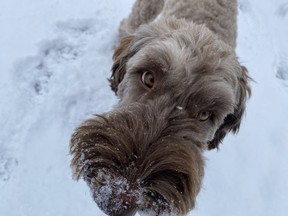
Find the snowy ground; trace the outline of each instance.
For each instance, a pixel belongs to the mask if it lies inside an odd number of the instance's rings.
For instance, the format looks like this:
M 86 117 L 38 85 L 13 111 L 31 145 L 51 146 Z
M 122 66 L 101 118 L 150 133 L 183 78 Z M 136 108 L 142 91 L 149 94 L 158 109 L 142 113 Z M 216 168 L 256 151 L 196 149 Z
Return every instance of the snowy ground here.
M 81 1 L 73 0 L 20 0 L 1 1 L 0 2 L 0 75 L 0 166 L 0 216 L 99 216 L 104 215 L 92 201 L 88 188 L 81 180 L 78 184 L 72 180 L 68 152 L 69 139 L 73 129 L 83 120 L 95 113 L 100 113 L 108 110 L 117 102 L 106 81 L 110 74 L 112 52 L 117 39 L 117 28 L 121 19 L 129 13 L 133 0 L 85 0 Z M 288 212 L 288 70 L 288 2 L 284 0 L 241 0 L 239 4 L 239 34 L 237 51 L 242 63 L 248 67 L 251 75 L 256 82 L 252 84 L 253 94 L 248 106 L 246 117 L 239 134 L 227 137 L 220 151 L 206 152 L 207 164 L 203 189 L 198 197 L 197 208 L 189 215 L 209 216 L 213 215 L 230 216 L 285 216 Z

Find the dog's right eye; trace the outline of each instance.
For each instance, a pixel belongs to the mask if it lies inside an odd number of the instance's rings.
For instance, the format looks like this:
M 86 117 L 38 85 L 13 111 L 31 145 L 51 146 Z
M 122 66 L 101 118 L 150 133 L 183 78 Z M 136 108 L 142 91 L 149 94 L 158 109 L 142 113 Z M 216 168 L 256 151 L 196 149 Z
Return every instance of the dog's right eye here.
M 148 88 L 152 89 L 154 85 L 154 77 L 153 73 L 152 73 L 148 71 L 147 71 L 143 73 L 142 72 L 141 79 L 142 83 Z
M 200 112 L 197 117 L 199 121 L 204 121 L 208 120 L 211 116 L 211 112 L 207 111 L 202 111 L 204 112 Z

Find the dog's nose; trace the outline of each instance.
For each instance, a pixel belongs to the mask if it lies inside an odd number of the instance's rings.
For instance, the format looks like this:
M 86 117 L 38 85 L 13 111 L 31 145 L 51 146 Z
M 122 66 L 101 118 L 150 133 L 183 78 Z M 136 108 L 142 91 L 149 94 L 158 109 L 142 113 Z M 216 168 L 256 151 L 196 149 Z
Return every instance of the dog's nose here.
M 110 215 L 113 216 L 133 216 L 136 214 L 137 210 L 134 208 L 130 208 L 132 209 L 125 209 L 124 211 L 124 208 L 121 212 L 117 212 L 113 214 Z
M 115 209 L 111 215 L 112 216 L 133 216 L 135 215 L 137 211 L 136 207 L 136 203 L 135 196 L 132 195 L 127 193 L 128 192 L 124 192 L 120 194 L 117 194 L 118 197 L 116 198 L 119 199 L 120 200 L 122 204 Z M 117 197 L 113 197 L 115 198 Z
M 97 204 L 98 204 L 99 208 L 103 210 L 107 215 L 112 216 L 133 216 L 136 214 L 137 210 L 137 206 L 135 198 L 135 196 L 126 191 L 124 191 L 121 193 L 114 192 L 123 189 L 115 188 L 111 187 L 112 193 L 113 194 L 99 194 L 94 199 Z

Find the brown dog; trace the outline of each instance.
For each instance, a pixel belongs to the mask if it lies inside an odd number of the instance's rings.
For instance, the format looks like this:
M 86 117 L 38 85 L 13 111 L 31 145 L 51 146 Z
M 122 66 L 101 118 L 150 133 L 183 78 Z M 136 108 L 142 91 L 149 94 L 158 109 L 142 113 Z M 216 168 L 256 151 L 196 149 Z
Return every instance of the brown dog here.
M 103 211 L 109 215 L 133 215 L 138 211 L 153 215 L 184 215 L 194 208 L 196 197 L 201 187 L 204 170 L 203 150 L 217 148 L 228 131 L 237 132 L 245 109 L 246 100 L 250 92 L 247 70 L 239 64 L 235 53 L 237 4 L 236 0 L 138 0 L 134 5 L 131 15 L 121 23 L 120 29 L 121 41 L 114 54 L 114 64 L 112 68 L 111 86 L 120 99 L 119 103 L 113 111 L 85 121 L 72 135 L 70 150 L 73 157 L 72 166 L 76 179 L 84 178 L 91 190 L 94 200 Z

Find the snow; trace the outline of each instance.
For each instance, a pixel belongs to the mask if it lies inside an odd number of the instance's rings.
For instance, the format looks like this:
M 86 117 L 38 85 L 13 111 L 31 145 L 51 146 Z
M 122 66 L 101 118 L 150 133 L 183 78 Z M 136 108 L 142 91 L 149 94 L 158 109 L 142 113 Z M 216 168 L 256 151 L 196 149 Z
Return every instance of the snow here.
M 0 216 L 7 216 L 52 216 L 104 215 L 95 204 L 87 186 L 83 181 L 75 182 L 72 178 L 72 172 L 69 165 L 71 159 L 68 153 L 69 141 L 73 129 L 93 114 L 108 111 L 117 101 L 106 80 L 110 75 L 111 59 L 117 39 L 117 29 L 122 18 L 129 13 L 133 0 L 87 0 L 83 1 L 71 0 L 20 0 L 0 1 L 0 25 L 1 29 L 0 46 L 0 165 Z M 288 110 L 288 3 L 284 0 L 241 0 L 239 4 L 238 43 L 237 51 L 240 60 L 249 70 L 251 77 L 256 81 L 252 83 L 252 96 L 249 102 L 245 119 L 237 136 L 228 136 L 218 151 L 206 152 L 206 171 L 203 188 L 199 195 L 196 209 L 189 215 L 253 216 L 257 215 L 268 216 L 272 215 L 283 216 L 288 213 L 288 126 L 287 122 Z
M 179 110 L 183 110 L 183 107 L 179 106 L 177 106 L 175 107 Z

